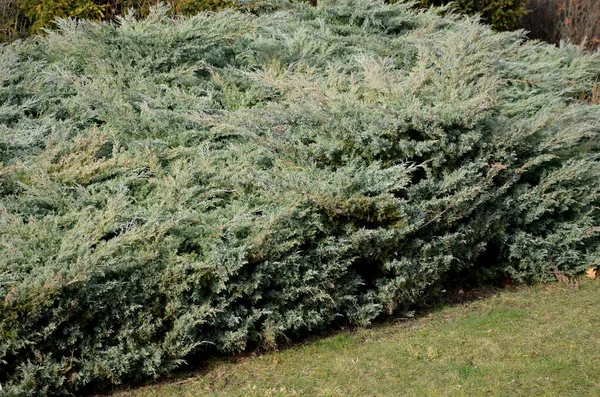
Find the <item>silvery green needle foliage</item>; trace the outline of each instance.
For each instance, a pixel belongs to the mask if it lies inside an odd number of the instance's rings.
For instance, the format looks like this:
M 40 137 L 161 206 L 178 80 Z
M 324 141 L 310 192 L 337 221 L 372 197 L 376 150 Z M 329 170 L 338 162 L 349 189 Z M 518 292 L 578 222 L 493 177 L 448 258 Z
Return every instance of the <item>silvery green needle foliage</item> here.
M 361 0 L 323 0 L 314 8 L 306 4 L 268 3 L 249 15 L 229 10 L 173 20 L 159 7 L 144 21 L 126 17 L 111 25 L 62 19 L 57 32 L 0 47 L 0 383 L 6 396 L 56 396 L 161 376 L 182 365 L 187 358 L 266 347 L 341 323 L 365 325 L 377 317 L 404 311 L 457 276 L 507 277 L 523 282 L 550 280 L 554 271 L 574 274 L 599 261 L 599 157 L 600 106 L 587 100 L 600 73 L 600 55 L 523 40 L 522 32 L 494 33 L 475 19 L 411 10 L 410 5 Z

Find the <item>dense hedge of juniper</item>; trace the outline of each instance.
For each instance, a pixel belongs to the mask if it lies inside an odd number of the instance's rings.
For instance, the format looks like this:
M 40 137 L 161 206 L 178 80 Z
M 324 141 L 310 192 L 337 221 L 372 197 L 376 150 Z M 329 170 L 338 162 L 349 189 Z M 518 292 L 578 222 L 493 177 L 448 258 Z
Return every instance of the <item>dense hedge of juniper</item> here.
M 7 396 L 51 396 L 164 375 L 181 365 L 187 357 L 270 345 L 338 323 L 367 324 L 376 317 L 404 310 L 457 275 L 474 274 L 524 281 L 547 280 L 554 269 L 570 275 L 598 262 L 600 166 L 598 160 L 600 106 L 587 100 L 600 70 L 600 54 L 586 54 L 571 45 L 560 48 L 533 42 L 523 43 L 522 32 L 496 34 L 473 18 L 436 16 L 432 11 L 414 12 L 405 4 L 386 5 L 365 0 L 322 1 L 314 8 L 304 4 L 269 4 L 249 15 L 229 10 L 173 20 L 160 8 L 140 22 L 129 16 L 112 25 L 63 20 L 58 32 L 0 47 L 0 383 Z

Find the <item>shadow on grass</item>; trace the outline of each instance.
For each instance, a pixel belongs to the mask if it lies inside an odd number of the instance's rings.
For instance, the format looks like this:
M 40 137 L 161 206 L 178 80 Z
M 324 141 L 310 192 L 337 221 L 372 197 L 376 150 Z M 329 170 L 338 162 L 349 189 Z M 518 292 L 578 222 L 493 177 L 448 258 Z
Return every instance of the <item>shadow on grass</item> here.
M 138 382 L 130 382 L 125 385 L 105 389 L 99 392 L 82 392 L 77 396 L 98 397 L 109 397 L 117 394 L 135 390 L 139 392 L 146 388 L 159 388 L 163 386 L 176 386 L 185 384 L 207 375 L 218 368 L 233 364 L 239 364 L 256 357 L 273 352 L 278 352 L 311 344 L 328 338 L 350 333 L 352 334 L 365 327 L 343 323 L 338 323 L 324 330 L 313 332 L 288 340 L 272 349 L 256 348 L 245 352 L 233 354 L 206 353 L 193 355 L 186 360 L 187 364 L 172 373 L 152 381 Z M 487 285 L 468 288 L 456 285 L 434 294 L 425 294 L 410 311 L 406 311 L 392 316 L 382 316 L 374 320 L 368 328 L 376 330 L 393 325 L 397 327 L 406 328 L 416 327 L 417 320 L 448 307 L 462 305 L 485 299 L 489 299 L 502 292 L 509 291 L 517 291 L 525 286 L 510 286 L 502 287 Z

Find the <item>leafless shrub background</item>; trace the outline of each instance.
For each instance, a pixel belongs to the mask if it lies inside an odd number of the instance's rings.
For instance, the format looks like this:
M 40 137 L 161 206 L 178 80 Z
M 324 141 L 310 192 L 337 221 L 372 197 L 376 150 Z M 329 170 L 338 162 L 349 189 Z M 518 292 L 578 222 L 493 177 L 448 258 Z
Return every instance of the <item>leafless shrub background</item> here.
M 528 5 L 529 13 L 521 20 L 521 27 L 530 32 L 530 37 L 554 43 L 558 43 L 562 39 L 581 45 L 590 50 L 594 50 L 600 47 L 600 0 L 530 0 Z

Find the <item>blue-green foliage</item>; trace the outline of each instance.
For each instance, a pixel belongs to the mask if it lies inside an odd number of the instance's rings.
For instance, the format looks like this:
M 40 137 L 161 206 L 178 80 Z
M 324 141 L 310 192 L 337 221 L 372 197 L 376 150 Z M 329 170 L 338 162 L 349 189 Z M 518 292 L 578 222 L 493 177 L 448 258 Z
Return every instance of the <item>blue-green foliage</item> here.
M 365 325 L 378 316 L 404 310 L 453 275 L 469 272 L 510 276 L 520 281 L 547 280 L 552 269 L 573 274 L 598 261 L 598 216 L 600 107 L 584 101 L 600 72 L 600 55 L 523 41 L 520 33 L 498 34 L 466 17 L 439 17 L 431 11 L 416 12 L 402 4 L 389 5 L 363 0 L 330 0 L 313 7 L 303 4 L 274 4 L 256 15 L 227 11 L 171 20 L 164 9 L 157 9 L 145 20 L 123 19 L 116 25 L 63 20 L 57 33 L 0 47 L 0 382 L 7 396 L 63 395 L 78 390 L 163 375 L 181 365 L 188 355 L 238 351 L 254 346 L 272 346 L 286 339 L 342 321 Z

